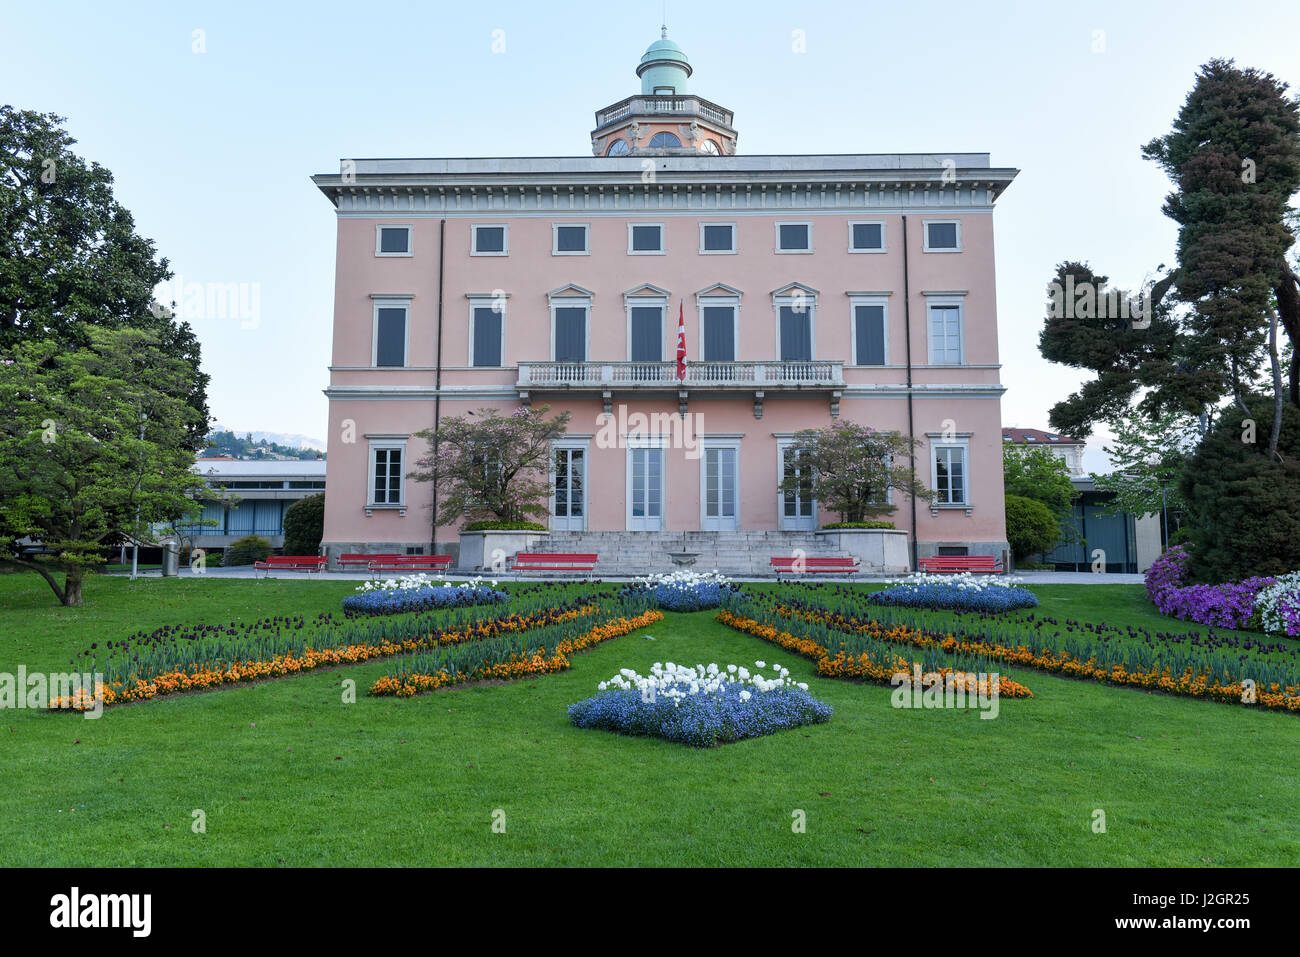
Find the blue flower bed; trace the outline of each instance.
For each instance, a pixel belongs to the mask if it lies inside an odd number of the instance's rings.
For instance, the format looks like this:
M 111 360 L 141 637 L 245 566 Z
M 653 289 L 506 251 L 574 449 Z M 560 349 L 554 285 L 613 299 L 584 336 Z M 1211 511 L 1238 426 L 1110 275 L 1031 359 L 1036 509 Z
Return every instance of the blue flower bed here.
M 990 584 L 974 588 L 940 583 L 899 585 L 872 593 L 866 598 L 870 604 L 989 613 L 995 613 L 1037 607 L 1039 603 L 1037 597 L 1026 589 Z
M 643 596 L 661 610 L 680 612 L 692 612 L 718 608 L 727 603 L 732 595 L 740 590 L 740 585 L 708 582 L 687 586 L 676 584 L 662 584 L 652 587 L 639 582 L 625 586 L 620 593 L 621 597 Z
M 713 693 L 693 695 L 677 701 L 661 696 L 652 701 L 644 701 L 639 690 L 610 689 L 568 707 L 568 716 L 575 727 L 600 729 L 633 736 L 652 736 L 697 747 L 708 747 L 766 735 L 797 727 L 828 722 L 833 713 L 832 707 L 800 689 L 789 687 L 766 691 L 749 690 L 749 700 L 742 700 L 743 686 L 733 685 Z
M 344 597 L 342 604 L 344 612 L 365 615 L 385 615 L 428 610 L 494 604 L 509 601 L 509 594 L 484 586 L 469 588 L 450 586 L 424 586 L 416 588 L 396 589 L 375 589 Z

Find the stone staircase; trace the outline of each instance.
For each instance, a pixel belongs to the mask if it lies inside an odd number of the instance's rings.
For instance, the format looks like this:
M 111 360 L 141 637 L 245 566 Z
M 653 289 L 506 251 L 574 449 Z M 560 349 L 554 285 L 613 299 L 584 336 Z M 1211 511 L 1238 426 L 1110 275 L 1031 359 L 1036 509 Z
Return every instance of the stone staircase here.
M 699 554 L 690 570 L 702 572 L 716 570 L 730 576 L 768 576 L 773 574 L 769 559 L 774 556 L 793 556 L 796 549 L 802 549 L 806 557 L 847 557 L 844 552 L 828 547 L 825 537 L 806 532 L 764 531 L 673 531 L 651 532 L 612 531 L 594 532 L 552 531 L 545 541 L 534 546 L 535 551 L 598 553 L 597 576 L 635 576 L 672 571 L 677 568 L 668 553 L 685 551 Z

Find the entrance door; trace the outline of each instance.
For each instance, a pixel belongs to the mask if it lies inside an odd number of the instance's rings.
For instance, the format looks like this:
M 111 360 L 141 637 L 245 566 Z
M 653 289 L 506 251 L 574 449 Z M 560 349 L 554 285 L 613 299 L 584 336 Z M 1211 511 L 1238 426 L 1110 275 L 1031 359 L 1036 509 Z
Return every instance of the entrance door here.
M 738 471 L 737 467 L 738 451 L 735 447 L 705 448 L 704 456 L 703 496 L 704 500 L 703 529 L 707 531 L 728 531 L 737 529 Z
M 800 457 L 799 451 L 783 446 L 780 450 L 781 462 L 781 472 L 783 479 L 792 475 L 797 478 L 797 488 L 780 491 L 780 520 L 781 528 L 787 530 L 810 530 L 815 528 L 815 502 L 812 496 L 812 478 L 811 469 L 800 464 Z
M 586 457 L 584 448 L 561 448 L 553 450 L 553 489 L 551 527 L 556 530 L 585 530 Z
M 637 531 L 657 531 L 662 528 L 663 496 L 664 452 L 661 448 L 633 447 L 629 451 L 628 530 Z

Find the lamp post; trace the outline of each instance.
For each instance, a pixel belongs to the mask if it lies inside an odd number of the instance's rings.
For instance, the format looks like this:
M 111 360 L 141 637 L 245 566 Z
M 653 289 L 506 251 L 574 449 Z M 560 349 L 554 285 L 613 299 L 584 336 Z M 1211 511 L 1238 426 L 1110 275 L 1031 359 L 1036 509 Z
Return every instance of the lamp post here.
M 140 517 L 140 506 L 139 501 L 137 501 L 135 534 L 133 534 L 133 545 L 132 568 L 129 580 L 133 581 L 137 578 L 138 558 L 138 536 Z M 147 420 L 147 414 L 141 412 L 140 440 L 143 444 Z

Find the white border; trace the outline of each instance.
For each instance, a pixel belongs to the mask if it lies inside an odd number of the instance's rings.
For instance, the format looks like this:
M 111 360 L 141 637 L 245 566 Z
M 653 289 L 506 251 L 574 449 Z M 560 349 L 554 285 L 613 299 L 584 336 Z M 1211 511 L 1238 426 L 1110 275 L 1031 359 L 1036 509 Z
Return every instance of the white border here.
M 965 365 L 965 319 L 964 298 L 960 296 L 926 296 L 926 325 L 927 365 L 944 368 L 953 368 Z M 933 307 L 949 308 L 954 306 L 958 309 L 958 327 L 959 359 L 958 363 L 944 362 L 935 362 L 931 332 Z
M 367 508 L 405 508 L 406 473 L 410 463 L 407 456 L 407 439 L 395 440 L 373 440 L 369 440 L 368 453 L 367 486 L 365 497 Z M 395 449 L 401 450 L 402 454 L 401 470 L 399 486 L 399 500 L 395 502 L 378 502 L 374 500 L 376 472 L 376 451 L 383 449 Z
M 410 338 L 411 316 L 410 299 L 395 299 L 375 298 L 372 302 L 372 350 L 370 368 L 375 369 L 386 369 L 407 368 L 409 364 L 410 354 L 409 342 Z M 401 365 L 380 367 L 377 363 L 378 331 L 378 312 L 382 308 L 401 308 L 404 313 L 403 361 Z
M 813 254 L 815 250 L 813 232 L 813 220 L 779 220 L 774 222 L 774 253 L 779 254 Z M 803 249 L 783 249 L 780 244 L 780 233 L 781 227 L 787 225 L 803 225 L 807 227 L 808 248 Z
M 962 234 L 962 223 L 960 219 L 936 219 L 922 218 L 923 253 L 959 253 L 963 251 Z M 929 225 L 934 224 L 946 224 L 953 223 L 956 227 L 956 248 L 932 248 L 929 244 Z
M 848 220 L 848 252 L 852 254 L 873 254 L 886 253 L 888 249 L 887 220 L 879 219 L 871 220 Z M 877 248 L 856 248 L 853 243 L 854 225 L 880 225 L 881 241 L 881 246 Z
M 846 365 L 861 368 L 881 368 L 889 365 L 890 349 L 889 305 L 887 296 L 863 295 L 850 295 L 850 320 L 851 342 L 850 360 Z M 858 362 L 856 309 L 860 306 L 879 306 L 883 308 L 883 317 L 884 362 L 880 364 L 863 365 Z
M 471 241 L 470 256 L 489 256 L 493 257 L 508 256 L 509 252 L 509 224 L 505 222 L 487 222 L 485 223 L 472 223 L 470 227 L 470 235 Z M 499 252 L 492 251 L 482 252 L 477 251 L 477 229 L 484 228 L 500 228 L 504 231 L 502 241 L 503 249 Z
M 476 295 L 467 296 L 469 303 L 469 316 L 468 325 L 469 333 L 467 367 L 475 369 L 497 369 L 506 367 L 506 350 L 507 306 L 499 297 Z M 494 366 L 482 366 L 474 364 L 474 354 L 476 315 L 476 309 L 487 308 L 500 314 L 500 334 L 499 363 Z
M 591 248 L 590 222 L 552 222 L 552 256 L 589 256 Z M 584 230 L 585 241 L 584 248 L 578 251 L 558 251 L 558 231 L 560 227 L 569 228 L 580 228 Z
M 375 223 L 376 233 L 375 256 L 382 258 L 409 258 L 413 256 L 413 224 L 395 223 Z M 381 248 L 382 231 L 386 229 L 404 229 L 407 234 L 407 252 L 384 252 Z
M 699 226 L 699 255 L 735 255 L 739 253 L 738 246 L 738 230 L 736 221 L 700 221 Z M 724 250 L 710 250 L 705 248 L 705 228 L 710 226 L 723 226 L 730 227 L 731 231 L 732 245 L 730 249 Z
M 627 254 L 640 256 L 649 255 L 666 255 L 666 224 L 662 222 L 627 222 Z M 655 227 L 659 228 L 660 248 L 656 250 L 634 250 L 633 245 L 633 235 L 635 227 Z

